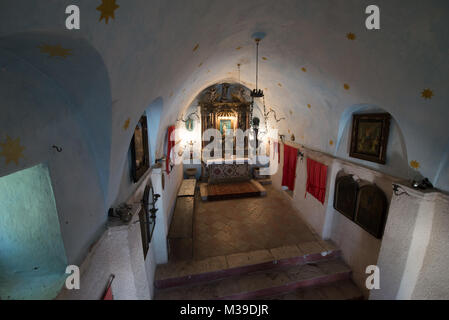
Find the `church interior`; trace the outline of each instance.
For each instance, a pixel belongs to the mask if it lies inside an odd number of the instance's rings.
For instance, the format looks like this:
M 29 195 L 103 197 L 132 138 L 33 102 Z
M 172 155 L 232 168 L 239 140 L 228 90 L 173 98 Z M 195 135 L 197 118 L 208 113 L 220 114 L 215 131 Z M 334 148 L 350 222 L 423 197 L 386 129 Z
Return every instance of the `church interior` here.
M 0 300 L 449 300 L 449 145 L 449 3 L 444 0 L 419 1 L 313 0 L 231 0 L 227 1 L 135 0 L 20 1 L 0 0 Z

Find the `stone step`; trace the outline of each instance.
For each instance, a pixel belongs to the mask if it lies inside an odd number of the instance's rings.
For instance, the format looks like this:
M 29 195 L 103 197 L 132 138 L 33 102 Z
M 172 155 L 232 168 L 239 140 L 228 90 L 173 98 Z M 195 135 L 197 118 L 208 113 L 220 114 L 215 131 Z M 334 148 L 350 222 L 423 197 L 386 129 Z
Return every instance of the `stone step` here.
M 155 282 L 155 287 L 160 289 L 181 286 L 220 279 L 237 275 L 241 275 L 253 272 L 303 264 L 336 258 L 340 256 L 341 252 L 331 241 L 313 241 L 267 250 L 261 250 L 244 253 L 234 254 L 209 258 L 202 260 L 176 261 L 172 261 L 167 264 L 158 266 L 156 271 Z
M 262 185 L 271 185 L 272 183 L 272 182 L 271 178 L 263 178 L 261 179 L 256 179 L 256 181 L 260 183 Z
M 288 293 L 296 293 L 300 296 L 298 289 L 310 288 L 315 286 L 326 285 L 340 281 L 349 280 L 351 275 L 351 270 L 339 258 L 300 265 L 288 266 L 269 270 L 254 272 L 243 275 L 237 275 L 214 281 L 175 288 L 165 289 L 157 289 L 155 297 L 158 300 L 210 300 L 214 299 L 227 300 L 241 300 L 258 299 L 278 296 L 282 297 Z
M 333 283 L 304 288 L 300 288 L 288 293 L 272 296 L 265 299 L 269 300 L 363 300 L 364 298 L 362 293 L 360 289 L 354 284 L 352 280 L 341 280 Z

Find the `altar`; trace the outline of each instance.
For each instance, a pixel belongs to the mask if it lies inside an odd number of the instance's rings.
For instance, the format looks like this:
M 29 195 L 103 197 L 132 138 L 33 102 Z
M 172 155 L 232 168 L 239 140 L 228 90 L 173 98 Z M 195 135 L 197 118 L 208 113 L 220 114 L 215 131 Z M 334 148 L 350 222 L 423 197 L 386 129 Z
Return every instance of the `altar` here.
M 251 180 L 251 175 L 249 162 L 249 158 L 239 158 L 233 157 L 229 159 L 211 159 L 206 161 L 206 165 L 209 173 L 208 183 L 211 184 L 227 183 L 234 182 L 242 182 Z
M 244 136 L 242 140 L 238 140 L 235 132 L 246 132 L 251 128 L 250 121 L 252 117 L 252 111 L 250 93 L 249 89 L 237 84 L 224 83 L 220 85 L 214 85 L 204 90 L 198 100 L 201 116 L 201 124 L 202 152 L 207 145 L 216 139 L 222 140 L 217 144 L 221 147 L 212 149 L 209 154 L 203 156 L 201 164 L 201 178 L 200 191 L 202 200 L 218 200 L 265 195 L 266 191 L 257 181 L 253 180 L 251 170 L 254 165 L 249 152 L 249 136 Z M 211 128 L 215 133 L 212 138 L 210 132 Z M 207 139 L 203 139 L 206 131 Z

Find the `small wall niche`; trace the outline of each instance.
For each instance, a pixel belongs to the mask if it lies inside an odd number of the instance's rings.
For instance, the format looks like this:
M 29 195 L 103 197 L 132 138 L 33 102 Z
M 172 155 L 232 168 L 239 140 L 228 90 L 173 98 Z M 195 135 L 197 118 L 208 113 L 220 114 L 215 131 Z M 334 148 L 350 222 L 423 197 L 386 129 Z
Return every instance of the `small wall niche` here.
M 0 178 L 0 300 L 19 299 L 54 299 L 59 292 L 66 278 L 65 271 L 67 263 L 54 196 L 49 173 L 47 166 L 42 164 Z

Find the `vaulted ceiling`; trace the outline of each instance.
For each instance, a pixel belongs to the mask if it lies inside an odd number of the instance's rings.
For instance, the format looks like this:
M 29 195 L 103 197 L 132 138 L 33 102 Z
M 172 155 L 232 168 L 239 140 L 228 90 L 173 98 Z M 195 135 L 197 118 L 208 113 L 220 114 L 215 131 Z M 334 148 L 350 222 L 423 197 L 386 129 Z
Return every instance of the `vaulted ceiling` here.
M 372 2 L 356 0 L 339 1 L 321 0 L 238 0 L 221 1 L 199 0 L 117 0 L 114 16 L 105 21 L 97 9 L 102 1 L 82 0 L 76 1 L 81 11 L 81 29 L 69 31 L 65 27 L 65 7 L 71 3 L 56 0 L 19 2 L 10 0 L 0 2 L 0 51 L 2 55 L 11 55 L 28 63 L 51 79 L 52 83 L 65 93 L 74 111 L 82 120 L 85 134 L 93 139 L 90 143 L 98 163 L 99 174 L 109 203 L 116 194 L 134 125 L 144 110 L 155 101 L 163 104 L 163 114 L 159 128 L 157 153 L 162 154 L 162 143 L 167 126 L 174 123 L 203 89 L 215 83 L 239 80 L 237 64 L 241 64 L 240 78 L 243 84 L 251 88 L 255 86 L 255 45 L 252 36 L 256 31 L 267 34 L 260 44 L 260 87 L 266 91 L 266 104 L 288 119 L 277 124 L 282 133 L 293 132 L 299 143 L 336 156 L 352 112 L 360 110 L 384 110 L 392 114 L 403 138 L 403 163 L 407 168 L 411 160 L 418 162 L 420 172 L 445 189 L 449 190 L 449 132 L 447 122 L 449 118 L 449 63 L 447 57 L 449 50 L 449 4 L 445 0 L 419 1 L 375 1 L 381 10 L 381 30 L 370 31 L 365 28 L 365 9 Z M 70 50 L 65 57 L 51 57 L 50 51 L 37 47 L 44 45 L 57 45 Z M 426 88 L 434 94 L 427 98 L 421 95 Z

